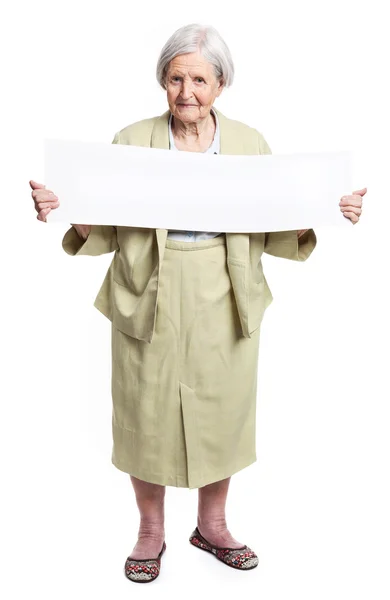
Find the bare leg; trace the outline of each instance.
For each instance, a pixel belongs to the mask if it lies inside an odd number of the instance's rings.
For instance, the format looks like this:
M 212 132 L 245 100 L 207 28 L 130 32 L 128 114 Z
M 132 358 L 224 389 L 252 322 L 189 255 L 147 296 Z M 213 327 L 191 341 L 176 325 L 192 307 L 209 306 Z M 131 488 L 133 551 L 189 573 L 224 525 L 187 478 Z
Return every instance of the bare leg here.
M 138 559 L 156 558 L 161 550 L 163 542 L 165 538 L 164 521 L 164 510 L 165 486 L 149 483 L 130 475 L 131 481 L 135 492 L 137 504 L 140 514 L 140 525 L 138 535 L 138 540 L 130 556 L 131 558 Z
M 202 536 L 213 545 L 217 546 L 237 548 L 245 545 L 234 539 L 227 528 L 225 512 L 226 500 L 230 482 L 230 477 L 228 478 L 205 486 L 198 489 L 198 517 L 197 522 L 198 528 Z

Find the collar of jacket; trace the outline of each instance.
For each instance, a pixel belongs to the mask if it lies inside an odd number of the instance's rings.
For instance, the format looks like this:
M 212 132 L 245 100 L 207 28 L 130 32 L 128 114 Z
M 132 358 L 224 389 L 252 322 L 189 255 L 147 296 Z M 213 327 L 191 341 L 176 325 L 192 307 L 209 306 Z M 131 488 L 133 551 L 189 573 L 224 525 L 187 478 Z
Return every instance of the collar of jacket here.
M 249 234 L 245 233 L 226 233 L 227 257 L 227 264 L 240 319 L 243 335 L 250 338 L 249 313 L 250 261 Z M 220 154 L 236 155 L 247 154 L 244 147 L 240 136 L 235 135 L 233 121 L 225 117 L 220 111 L 213 107 L 218 116 L 220 129 Z M 153 128 L 151 136 L 151 148 L 169 149 L 169 131 L 168 126 L 170 111 L 168 110 L 158 118 Z M 156 229 L 159 258 L 159 265 L 158 274 L 160 274 L 168 231 L 164 229 Z

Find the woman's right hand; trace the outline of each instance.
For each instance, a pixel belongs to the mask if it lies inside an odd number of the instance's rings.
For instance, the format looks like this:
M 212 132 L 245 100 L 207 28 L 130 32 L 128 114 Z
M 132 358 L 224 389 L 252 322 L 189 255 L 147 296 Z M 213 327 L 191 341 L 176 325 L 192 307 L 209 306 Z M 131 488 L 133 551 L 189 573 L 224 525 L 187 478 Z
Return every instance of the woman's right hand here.
M 58 207 L 60 203 L 57 196 L 50 190 L 46 190 L 44 184 L 37 183 L 33 180 L 30 180 L 29 183 L 33 191 L 32 191 L 31 195 L 34 201 L 36 211 L 38 212 L 37 219 L 47 223 L 46 218 L 50 211 Z
M 46 190 L 45 185 L 34 181 L 35 180 L 30 180 L 29 184 L 33 190 L 31 194 L 34 201 L 36 211 L 38 212 L 37 219 L 47 223 L 46 217 L 51 210 L 57 208 L 60 204 L 57 196 L 50 190 Z M 87 225 L 71 224 L 76 230 L 80 237 L 85 240 L 88 236 L 91 230 L 91 226 Z

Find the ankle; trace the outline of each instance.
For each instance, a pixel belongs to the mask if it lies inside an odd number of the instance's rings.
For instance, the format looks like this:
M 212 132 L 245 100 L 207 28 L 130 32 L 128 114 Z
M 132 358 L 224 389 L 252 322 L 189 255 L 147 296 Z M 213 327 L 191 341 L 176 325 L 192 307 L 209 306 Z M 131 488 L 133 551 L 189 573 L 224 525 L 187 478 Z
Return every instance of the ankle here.
M 145 538 L 158 540 L 165 536 L 164 521 L 162 520 L 155 520 L 151 521 L 141 520 L 138 533 L 138 538 L 140 539 Z
M 217 533 L 225 532 L 227 529 L 227 524 L 226 519 L 224 515 L 206 516 L 206 517 L 198 514 L 197 525 L 200 531 L 211 531 Z

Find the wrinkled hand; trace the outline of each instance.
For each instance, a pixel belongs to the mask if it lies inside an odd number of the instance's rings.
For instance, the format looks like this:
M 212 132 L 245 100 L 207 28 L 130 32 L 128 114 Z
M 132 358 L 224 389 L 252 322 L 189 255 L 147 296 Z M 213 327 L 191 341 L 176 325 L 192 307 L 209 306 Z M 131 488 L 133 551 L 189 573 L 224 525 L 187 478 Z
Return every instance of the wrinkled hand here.
M 57 208 L 60 204 L 57 196 L 50 190 L 46 190 L 45 185 L 34 181 L 30 179 L 29 183 L 32 190 L 31 195 L 34 201 L 36 211 L 38 212 L 37 219 L 47 223 L 47 216 L 51 210 Z
M 367 188 L 363 188 L 352 193 L 352 195 L 343 196 L 339 203 L 340 209 L 344 216 L 350 219 L 353 224 L 356 224 L 359 220 L 360 216 L 362 213 L 362 197 L 367 193 Z
M 60 204 L 58 198 L 51 190 L 47 190 L 43 184 L 30 180 L 29 182 L 30 186 L 33 190 L 31 194 L 34 201 L 36 211 L 38 212 L 37 219 L 47 223 L 46 217 L 51 210 L 57 208 Z M 91 225 L 71 224 L 82 239 L 86 240 L 91 230 Z

